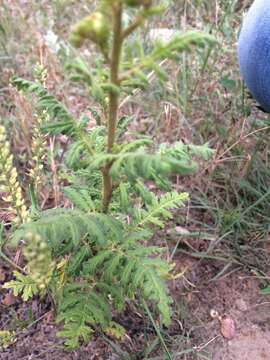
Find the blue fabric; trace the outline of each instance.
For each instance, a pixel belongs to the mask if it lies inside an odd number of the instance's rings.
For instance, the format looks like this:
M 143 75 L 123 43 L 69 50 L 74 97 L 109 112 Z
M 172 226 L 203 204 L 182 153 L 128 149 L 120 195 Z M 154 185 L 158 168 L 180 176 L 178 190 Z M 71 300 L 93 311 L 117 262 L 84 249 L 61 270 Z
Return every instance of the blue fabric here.
M 241 72 L 245 82 L 251 93 L 265 111 L 270 112 L 270 0 L 255 0 L 244 19 L 238 43 L 238 58 Z

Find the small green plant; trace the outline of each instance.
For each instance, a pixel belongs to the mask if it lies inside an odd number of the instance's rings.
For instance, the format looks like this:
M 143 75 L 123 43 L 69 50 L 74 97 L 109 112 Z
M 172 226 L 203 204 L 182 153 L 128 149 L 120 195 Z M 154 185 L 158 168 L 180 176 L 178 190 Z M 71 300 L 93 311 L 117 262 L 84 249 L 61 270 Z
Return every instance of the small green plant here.
M 72 28 L 71 41 L 76 46 L 86 46 L 89 40 L 95 43 L 103 58 L 102 67 L 99 63 L 88 77 L 92 96 L 102 109 L 101 120 L 97 118 L 97 126 L 89 131 L 87 127 L 88 120 L 84 115 L 77 121 L 64 106 L 49 92 L 41 81 L 36 82 L 14 77 L 13 82 L 18 89 L 34 95 L 39 111 L 46 111 L 50 121 L 37 124 L 39 129 L 50 136 L 65 135 L 70 138 L 70 144 L 65 154 L 65 165 L 62 175 L 70 184 L 63 187 L 63 192 L 73 205 L 72 209 L 61 208 L 48 210 L 30 215 L 33 220 L 24 223 L 13 232 L 10 243 L 15 245 L 23 240 L 26 262 L 25 275 L 16 271 L 14 280 L 6 284 L 5 288 L 12 288 L 16 295 L 21 293 L 25 300 L 38 293 L 42 295 L 47 291 L 52 295 L 57 308 L 57 320 L 64 323 L 64 329 L 58 334 L 66 339 L 66 345 L 71 348 L 78 347 L 81 341 L 88 341 L 94 331 L 98 329 L 116 337 L 122 337 L 123 329 L 112 321 L 112 311 L 123 311 L 126 299 L 151 302 L 161 325 L 170 325 L 172 299 L 167 290 L 165 281 L 171 277 L 174 266 L 162 258 L 163 249 L 156 246 L 147 246 L 146 242 L 155 234 L 156 228 L 163 228 L 168 220 L 172 218 L 174 209 L 184 206 L 189 194 L 173 191 L 171 178 L 173 174 L 190 175 L 198 169 L 197 158 L 208 159 L 213 152 L 206 146 L 195 146 L 182 143 L 156 145 L 149 137 L 134 138 L 131 142 L 124 139 L 128 123 L 119 118 L 119 101 L 135 88 L 146 88 L 148 84 L 147 74 L 153 71 L 161 82 L 166 80 L 166 72 L 157 64 L 164 59 L 178 60 L 181 52 L 190 50 L 193 45 L 198 46 L 212 45 L 214 41 L 211 36 L 192 31 L 178 35 L 165 44 L 157 42 L 147 54 L 139 45 L 133 49 L 125 40 L 151 16 L 162 13 L 163 9 L 150 0 L 102 0 L 96 11 L 80 21 Z M 146 182 L 153 182 L 157 188 L 164 190 L 161 196 L 148 189 Z M 122 16 L 127 11 L 135 16 L 125 28 Z
M 5 349 L 7 348 L 16 341 L 16 333 L 14 331 L 2 330 L 0 332 L 0 349 Z

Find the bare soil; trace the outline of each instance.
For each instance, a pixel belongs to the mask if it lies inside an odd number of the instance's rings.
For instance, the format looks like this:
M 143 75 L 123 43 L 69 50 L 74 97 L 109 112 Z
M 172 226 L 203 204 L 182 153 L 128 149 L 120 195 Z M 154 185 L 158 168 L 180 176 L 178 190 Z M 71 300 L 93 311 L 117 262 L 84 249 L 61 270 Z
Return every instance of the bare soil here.
M 204 282 L 205 275 L 196 281 L 196 287 L 193 292 L 189 292 L 182 300 L 188 307 L 188 311 L 191 321 L 189 327 L 194 329 L 192 338 L 193 344 L 198 350 L 198 354 L 207 354 L 207 358 L 214 360 L 259 360 L 270 359 L 270 297 L 261 295 L 259 285 L 257 279 L 241 271 L 216 281 Z M 235 331 L 230 339 L 226 338 L 222 335 L 222 320 L 229 319 L 235 325 Z M 220 319 L 210 317 L 213 310 L 219 315 Z M 200 271 L 207 271 L 207 267 L 202 265 Z M 190 357 L 190 359 L 197 359 L 197 357 Z M 209 271 L 208 276 L 212 273 Z M 179 357 L 179 360 L 184 358 Z

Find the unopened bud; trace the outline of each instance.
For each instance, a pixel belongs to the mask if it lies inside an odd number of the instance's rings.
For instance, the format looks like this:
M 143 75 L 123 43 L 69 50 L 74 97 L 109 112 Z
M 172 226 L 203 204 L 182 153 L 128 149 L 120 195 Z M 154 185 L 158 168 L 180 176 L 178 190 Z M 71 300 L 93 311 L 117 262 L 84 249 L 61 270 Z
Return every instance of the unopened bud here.
M 78 23 L 74 27 L 72 32 L 71 41 L 77 45 L 80 45 L 84 39 L 89 39 L 102 47 L 106 47 L 109 39 L 110 31 L 108 21 L 104 14 L 100 12 L 95 12 L 90 15 L 84 18 Z

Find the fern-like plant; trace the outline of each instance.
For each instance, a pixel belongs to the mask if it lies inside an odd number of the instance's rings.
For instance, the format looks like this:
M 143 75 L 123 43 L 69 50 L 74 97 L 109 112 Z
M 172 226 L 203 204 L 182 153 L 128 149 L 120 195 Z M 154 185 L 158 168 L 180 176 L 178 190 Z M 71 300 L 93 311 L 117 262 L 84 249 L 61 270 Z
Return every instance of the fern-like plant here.
M 98 100 L 103 112 L 94 129 L 87 130 L 87 117 L 76 120 L 62 103 L 49 93 L 42 83 L 13 77 L 13 84 L 19 89 L 35 96 L 37 109 L 49 114 L 50 121 L 43 124 L 41 130 L 50 136 L 62 134 L 69 136 L 71 143 L 65 154 L 65 165 L 61 176 L 65 178 L 64 194 L 72 204 L 71 209 L 58 208 L 28 215 L 33 219 L 23 223 L 13 232 L 10 243 L 15 245 L 24 240 L 26 264 L 25 274 L 15 272 L 15 279 L 4 286 L 11 288 L 25 300 L 38 293 L 42 295 L 49 289 L 57 308 L 57 320 L 64 324 L 60 336 L 66 337 L 66 345 L 72 348 L 79 346 L 81 341 L 87 341 L 96 329 L 112 334 L 120 334 L 123 330 L 112 321 L 112 310 L 120 311 L 124 309 L 126 299 L 150 301 L 155 307 L 160 323 L 168 326 L 170 322 L 172 301 L 165 286 L 174 266 L 165 261 L 162 255 L 164 249 L 154 246 L 147 246 L 146 241 L 153 236 L 157 227 L 163 228 L 172 216 L 172 210 L 184 206 L 189 194 L 173 191 L 171 180 L 172 174 L 187 175 L 194 173 L 198 167 L 196 160 L 199 156 L 206 160 L 211 156 L 212 152 L 207 145 L 202 146 L 186 145 L 180 142 L 171 146 L 164 144 L 158 147 L 148 138 L 136 138 L 127 143 L 124 139 L 126 124 L 120 121 L 118 116 L 119 102 L 131 89 L 148 86 L 148 73 L 153 71 L 162 82 L 166 78 L 164 70 L 158 65 L 163 59 L 178 60 L 181 52 L 190 50 L 192 46 L 212 45 L 214 41 L 211 36 L 193 31 L 175 36 L 168 43 L 157 42 L 147 54 L 142 48 L 135 47 L 132 51 L 125 40 L 151 16 L 162 13 L 163 9 L 150 0 L 102 0 L 94 13 L 79 21 L 72 29 L 71 40 L 74 45 L 80 47 L 90 41 L 95 43 L 103 58 L 103 66 L 96 69 L 84 69 L 79 79 L 86 79 L 94 99 Z M 154 183 L 164 192 L 158 196 L 146 186 L 146 180 Z M 125 28 L 123 14 L 131 11 L 134 17 Z

